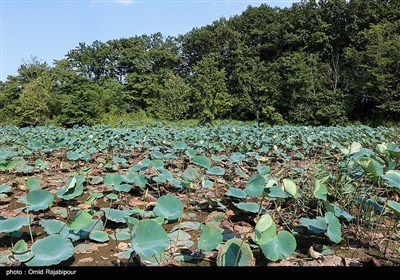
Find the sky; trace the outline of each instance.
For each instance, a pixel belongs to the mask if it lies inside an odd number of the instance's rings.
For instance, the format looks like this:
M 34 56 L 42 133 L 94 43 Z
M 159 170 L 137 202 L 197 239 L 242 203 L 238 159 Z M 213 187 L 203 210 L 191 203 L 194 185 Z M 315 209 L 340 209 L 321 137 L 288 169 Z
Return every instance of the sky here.
M 233 0 L 112 0 L 105 1 L 100 0 L 0 0 L 0 80 L 5 81 L 8 75 L 15 75 L 19 66 L 25 61 L 29 61 L 30 57 L 34 56 L 52 65 L 52 61 L 61 59 L 81 42 L 89 44 L 96 40 L 104 42 L 112 39 L 127 38 L 139 35 L 160 32 L 165 36 L 174 36 L 188 32 L 195 27 L 199 27 L 209 24 L 223 17 L 227 18 L 240 14 L 250 5 L 255 7 L 265 3 L 273 7 L 289 7 L 296 1 L 288 0 L 255 0 L 251 1 Z

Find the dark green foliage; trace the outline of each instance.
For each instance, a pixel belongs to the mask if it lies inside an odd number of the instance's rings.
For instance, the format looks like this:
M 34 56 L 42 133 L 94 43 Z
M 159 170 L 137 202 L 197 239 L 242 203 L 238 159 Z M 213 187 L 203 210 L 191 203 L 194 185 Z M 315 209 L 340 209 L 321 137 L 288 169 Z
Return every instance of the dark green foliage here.
M 171 72 L 169 72 L 164 75 L 163 86 L 160 91 L 157 99 L 153 105 L 149 109 L 152 115 L 157 118 L 175 121 L 186 118 L 190 116 L 189 110 L 190 106 L 190 100 L 191 90 L 189 86 L 182 77 L 176 75 Z
M 71 94 L 67 96 L 64 100 L 62 104 L 62 109 L 61 114 L 58 120 L 61 124 L 65 126 L 70 127 L 76 124 L 80 124 L 91 125 L 95 124 L 97 120 L 105 110 L 103 103 L 103 97 L 99 86 L 95 84 L 87 84 L 79 88 Z
M 218 64 L 218 58 L 211 54 L 210 56 L 204 57 L 197 65 L 193 67 L 194 74 L 191 78 L 191 82 L 193 87 L 193 112 L 195 117 L 199 118 L 201 122 L 208 123 L 215 119 L 226 117 L 232 106 L 232 101 L 226 89 L 225 78 L 225 71 L 218 69 L 217 62 Z
M 400 120 L 400 90 L 399 86 L 400 58 L 400 6 L 397 1 L 379 0 L 304 0 L 282 10 L 262 4 L 258 7 L 249 7 L 240 15 L 220 20 L 177 37 L 165 37 L 160 33 L 118 39 L 105 42 L 95 41 L 91 44 L 80 43 L 52 67 L 34 58 L 20 66 L 16 76 L 9 76 L 5 82 L 0 83 L 0 124 L 15 124 L 22 126 L 52 123 L 68 126 L 106 122 L 117 124 L 120 119 L 125 121 L 152 118 L 163 120 L 198 119 L 205 124 L 217 119 L 259 120 L 270 124 L 295 123 L 318 125 L 337 125 L 351 121 L 378 122 L 382 120 L 395 122 Z

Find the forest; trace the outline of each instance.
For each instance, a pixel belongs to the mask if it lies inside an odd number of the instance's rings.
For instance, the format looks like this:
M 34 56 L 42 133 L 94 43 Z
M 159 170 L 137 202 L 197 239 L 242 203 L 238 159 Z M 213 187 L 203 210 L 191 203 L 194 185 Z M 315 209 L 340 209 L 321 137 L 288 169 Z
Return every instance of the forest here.
M 0 82 L 0 125 L 32 126 L 51 124 L 67 127 L 78 125 L 110 124 L 122 120 L 141 120 L 151 119 L 172 121 L 194 119 L 205 123 L 220 119 L 264 122 L 268 124 L 342 125 L 357 122 L 369 124 L 395 123 L 400 120 L 400 5 L 398 0 L 309 0 L 296 3 L 289 8 L 271 7 L 265 4 L 255 7 L 250 6 L 241 14 L 228 19 L 222 18 L 200 28 L 194 28 L 185 34 L 173 37 L 159 33 L 115 39 L 104 42 L 80 43 L 52 65 L 34 57 L 22 63 L 16 75 L 8 76 L 5 82 Z

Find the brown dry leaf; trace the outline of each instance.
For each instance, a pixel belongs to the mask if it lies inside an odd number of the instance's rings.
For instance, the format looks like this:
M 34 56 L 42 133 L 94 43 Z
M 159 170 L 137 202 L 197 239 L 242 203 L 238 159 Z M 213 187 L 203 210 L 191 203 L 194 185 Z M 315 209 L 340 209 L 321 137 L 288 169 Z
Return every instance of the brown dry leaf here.
M 226 217 L 228 218 L 235 215 L 234 211 L 231 210 L 227 210 L 225 213 Z
M 209 259 L 213 259 L 217 257 L 218 253 L 214 251 L 212 251 L 207 253 L 206 252 L 205 257 Z
M 217 177 L 219 178 L 216 178 L 215 182 L 216 184 L 225 185 L 226 183 L 226 182 L 223 178 Z
M 23 191 L 17 191 L 13 196 L 15 200 L 19 200 L 17 199 L 19 198 L 26 195 L 27 194 Z
M 0 201 L 4 203 L 10 202 L 11 201 L 11 197 L 9 196 L 5 196 L 1 198 L 0 197 Z M 0 194 L 3 195 L 5 194 Z
M 176 246 L 171 246 L 169 249 L 169 251 L 173 254 L 177 252 L 179 248 Z
M 233 230 L 235 232 L 242 234 L 247 233 L 252 231 L 254 229 L 250 226 L 242 225 L 234 225 Z
M 223 220 L 220 224 L 219 226 L 223 229 L 228 229 L 233 232 L 234 230 L 234 225 L 230 222 L 227 220 Z
M 310 261 L 301 262 L 301 266 L 313 266 L 317 267 L 330 266 L 335 267 L 339 266 L 343 266 L 343 262 L 341 257 L 337 256 L 325 256 L 324 259 L 322 259 Z
M 8 205 L 0 205 L 0 210 L 2 210 L 8 207 Z
M 367 264 L 370 265 L 372 264 L 374 266 L 381 266 L 380 262 L 376 259 L 371 257 L 366 257 L 364 258 L 344 258 L 345 266 L 360 267 L 366 266 Z
M 280 266 L 289 267 L 296 267 L 300 266 L 298 262 L 296 261 L 282 260 L 279 262 L 268 263 L 267 266 L 276 267 L 282 267 Z
M 85 244 L 86 243 L 81 243 L 76 246 L 74 250 L 76 254 L 83 254 L 90 253 L 97 250 L 99 246 L 98 245 L 98 244 L 91 243 Z
M 385 237 L 386 236 L 382 233 L 378 232 L 377 233 L 373 233 L 372 236 L 374 239 L 384 239 Z
M 215 191 L 211 190 L 210 190 L 206 192 L 205 195 L 210 198 L 214 198 L 218 197 L 218 195 Z
M 148 194 L 145 199 L 147 203 L 148 202 L 156 202 L 157 200 L 155 197 L 149 194 Z
M 101 243 L 99 244 L 93 244 L 96 245 L 98 247 L 104 247 L 110 245 L 107 243 Z
M 174 259 L 168 259 L 166 260 L 159 265 L 161 266 L 181 266 L 181 264 L 177 261 Z
M 237 177 L 234 177 L 233 180 L 235 186 L 237 186 L 241 183 L 241 179 L 238 175 Z
M 82 203 L 83 204 L 79 204 L 77 207 L 83 210 L 88 209 L 92 206 L 90 204 L 86 204 Z
M 133 198 L 129 200 L 129 205 L 133 207 L 135 206 L 139 206 L 146 205 L 147 203 L 138 199 L 134 198 Z
M 208 215 L 205 220 L 206 225 L 207 224 L 210 223 L 214 223 L 218 224 L 222 222 L 223 221 L 225 217 L 225 213 L 217 211 L 214 211 Z
M 91 257 L 87 257 L 89 258 L 84 258 L 79 260 L 78 262 L 81 263 L 90 263 L 94 261 L 95 260 Z
M 352 267 L 363 267 L 363 263 L 359 260 L 361 259 L 353 258 L 344 258 L 345 266 Z
M 15 211 L 11 210 L 3 210 L 1 213 L 2 216 L 6 218 L 11 218 L 15 216 Z
M 123 250 L 129 247 L 128 243 L 122 242 L 120 242 L 117 247 L 119 248 L 117 249 Z

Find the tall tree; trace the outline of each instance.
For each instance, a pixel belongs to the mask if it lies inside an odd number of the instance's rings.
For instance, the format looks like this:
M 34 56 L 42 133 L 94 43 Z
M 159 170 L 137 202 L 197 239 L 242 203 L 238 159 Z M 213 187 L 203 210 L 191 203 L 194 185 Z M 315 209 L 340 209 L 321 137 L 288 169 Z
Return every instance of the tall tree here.
M 372 26 L 367 30 L 362 33 L 363 49 L 359 50 L 353 47 L 348 49 L 347 57 L 352 63 L 352 68 L 357 70 L 352 77 L 353 81 L 351 89 L 354 94 L 353 105 L 355 109 L 355 114 L 359 116 L 364 114 L 368 116 L 373 116 L 385 119 L 400 120 L 400 79 L 399 75 L 400 67 L 400 20 L 393 22 L 383 22 Z
M 43 125 L 47 123 L 50 116 L 50 112 L 49 108 L 48 103 L 51 97 L 51 93 L 52 85 L 50 75 L 43 75 L 38 77 L 26 84 L 24 86 L 21 94 L 17 101 L 16 114 L 18 116 L 16 120 L 16 124 L 20 126 L 39 125 Z
M 196 65 L 193 69 L 194 72 L 191 78 L 194 96 L 193 109 L 195 116 L 199 118 L 202 123 L 208 123 L 217 118 L 225 118 L 230 110 L 233 104 L 231 96 L 227 92 L 225 81 L 225 71 L 218 68 L 218 57 L 215 55 L 210 55 L 205 57 L 200 61 Z

